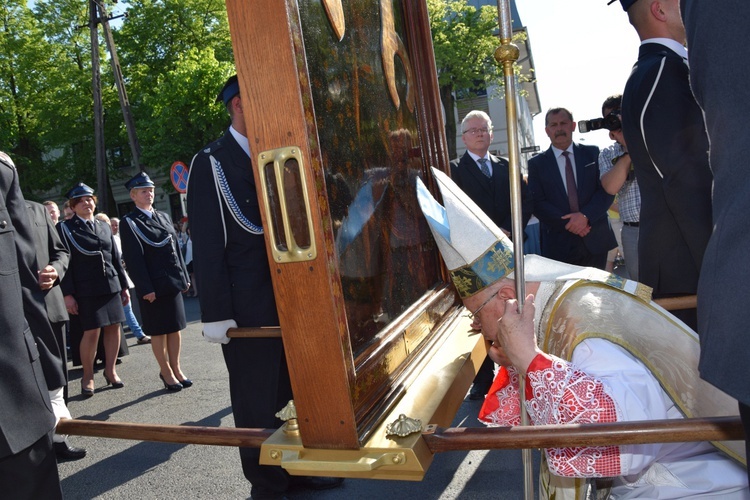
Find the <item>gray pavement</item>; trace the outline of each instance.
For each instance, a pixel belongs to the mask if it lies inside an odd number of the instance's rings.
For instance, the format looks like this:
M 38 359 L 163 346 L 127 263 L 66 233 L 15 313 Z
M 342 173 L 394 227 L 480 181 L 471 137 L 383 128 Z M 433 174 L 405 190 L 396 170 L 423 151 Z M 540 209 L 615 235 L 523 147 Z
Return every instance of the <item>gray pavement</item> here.
M 83 460 L 60 463 L 59 468 L 64 495 L 68 499 L 241 499 L 249 497 L 250 487 L 242 474 L 237 449 L 228 447 L 188 445 L 70 436 L 71 444 L 87 448 L 88 454 Z M 94 397 L 85 400 L 79 395 L 81 368 L 71 368 L 69 408 L 74 418 L 104 421 L 233 427 L 226 370 L 219 345 L 206 343 L 201 337 L 197 298 L 189 298 L 185 301 L 189 324 L 183 335 L 182 365 L 184 373 L 194 381 L 194 386 L 177 393 L 167 393 L 158 378 L 158 368 L 149 345 L 137 345 L 133 336 L 127 335 L 131 354 L 116 368 L 126 387 L 117 390 L 106 388 L 101 370 L 95 377 L 97 391 Z M 517 450 L 499 451 L 449 452 L 436 455 L 424 479 L 419 482 L 347 479 L 341 488 L 322 492 L 293 491 L 288 496 L 292 499 L 437 499 L 518 499 L 523 497 L 521 452 Z M 465 400 L 452 426 L 480 427 L 476 419 L 480 402 Z M 538 468 L 538 452 L 534 451 L 535 464 Z

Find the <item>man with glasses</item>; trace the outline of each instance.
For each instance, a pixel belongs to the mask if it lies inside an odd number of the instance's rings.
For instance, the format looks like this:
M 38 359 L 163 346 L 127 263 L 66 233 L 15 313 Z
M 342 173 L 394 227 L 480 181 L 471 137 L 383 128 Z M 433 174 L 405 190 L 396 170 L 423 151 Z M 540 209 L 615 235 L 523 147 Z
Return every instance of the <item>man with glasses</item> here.
M 484 111 L 474 110 L 466 115 L 461 124 L 462 138 L 467 150 L 461 158 L 451 162 L 451 177 L 455 182 L 492 220 L 509 238 L 511 231 L 511 205 L 510 200 L 509 165 L 507 160 L 488 153 L 493 139 L 493 129 L 490 117 Z M 468 398 L 474 400 L 483 400 L 494 378 L 494 364 L 488 357 L 477 373 Z M 531 198 L 528 194 L 526 184 L 521 182 L 522 220 L 524 228 L 531 217 L 533 206 Z
M 519 426 L 521 403 L 526 407 L 531 425 L 581 424 L 738 415 L 736 401 L 700 379 L 697 368 L 699 347 L 697 334 L 665 310 L 650 301 L 651 289 L 592 267 L 580 267 L 532 255 L 523 256 L 526 300 L 520 311 L 514 279 L 516 264 L 512 242 L 443 172 L 432 170 L 445 206 L 439 204 L 420 179 L 416 185 L 419 202 L 462 302 L 482 328 L 482 334 L 493 343 L 489 354 L 501 367 L 480 413 L 480 420 L 492 426 Z M 694 442 L 590 447 L 584 446 L 545 449 L 540 469 L 540 498 L 652 498 L 665 499 L 714 498 L 746 500 L 750 497 L 744 465 L 744 442 Z
M 607 211 L 615 198 L 602 189 L 597 162 L 600 148 L 593 146 L 586 146 L 574 143 L 572 135 L 576 127 L 571 111 L 564 108 L 553 108 L 548 111 L 545 118 L 545 130 L 551 142 L 550 148 L 529 160 L 529 189 L 533 198 L 534 214 L 540 221 L 541 250 L 544 257 L 572 264 L 605 269 L 607 253 L 618 245 L 609 223 Z

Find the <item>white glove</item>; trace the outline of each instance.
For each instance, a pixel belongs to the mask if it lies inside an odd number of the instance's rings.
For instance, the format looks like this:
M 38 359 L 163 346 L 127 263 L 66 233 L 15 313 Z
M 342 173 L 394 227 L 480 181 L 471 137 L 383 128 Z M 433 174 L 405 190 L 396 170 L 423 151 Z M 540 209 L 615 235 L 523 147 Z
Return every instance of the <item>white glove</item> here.
M 229 328 L 237 328 L 237 324 L 233 319 L 207 323 L 203 323 L 203 333 L 204 337 L 208 342 L 226 344 L 231 340 L 226 334 Z

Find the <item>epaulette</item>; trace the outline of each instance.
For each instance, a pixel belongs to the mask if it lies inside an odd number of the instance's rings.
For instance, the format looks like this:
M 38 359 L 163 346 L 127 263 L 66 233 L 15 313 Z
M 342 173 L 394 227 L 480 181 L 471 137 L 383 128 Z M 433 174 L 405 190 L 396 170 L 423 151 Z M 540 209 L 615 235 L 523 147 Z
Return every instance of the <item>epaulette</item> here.
M 206 146 L 206 148 L 202 151 L 206 154 L 209 154 L 214 153 L 218 150 L 222 148 L 224 144 L 223 138 L 221 138 Z

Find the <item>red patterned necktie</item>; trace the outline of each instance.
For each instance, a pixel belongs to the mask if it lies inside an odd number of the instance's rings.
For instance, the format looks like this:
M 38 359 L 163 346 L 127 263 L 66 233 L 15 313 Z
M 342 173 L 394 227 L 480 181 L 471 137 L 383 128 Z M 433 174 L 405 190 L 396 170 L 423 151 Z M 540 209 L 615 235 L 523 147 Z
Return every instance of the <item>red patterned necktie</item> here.
M 565 168 L 567 191 L 570 211 L 573 213 L 579 212 L 577 189 L 571 161 L 569 156 L 570 152 L 565 150 L 562 154 L 565 156 Z

